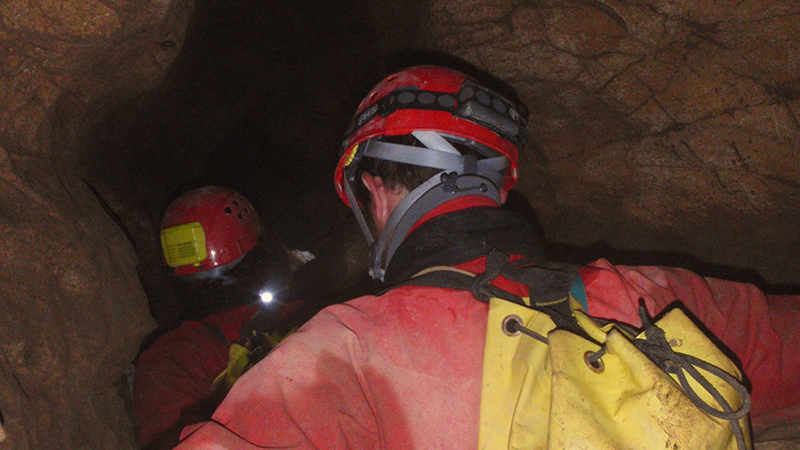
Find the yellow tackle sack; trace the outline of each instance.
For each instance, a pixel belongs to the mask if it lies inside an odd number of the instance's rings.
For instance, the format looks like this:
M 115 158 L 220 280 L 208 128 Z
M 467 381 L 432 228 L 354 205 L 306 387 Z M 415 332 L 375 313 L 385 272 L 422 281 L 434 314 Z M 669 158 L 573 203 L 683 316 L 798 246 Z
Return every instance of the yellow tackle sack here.
M 748 449 L 752 446 L 748 424 L 749 396 L 742 384 L 740 371 L 694 324 L 679 308 L 670 311 L 635 337 L 616 325 L 601 326 L 588 316 L 571 294 L 568 301 L 582 332 L 557 329 L 549 314 L 496 297 L 490 300 L 482 383 L 479 437 L 480 449 L 719 449 Z
M 643 304 L 638 309 L 644 328 L 636 331 L 625 325 L 598 321 L 587 314 L 585 291 L 576 267 L 534 259 L 510 260 L 507 254 L 494 250 L 487 255 L 485 272 L 477 275 L 446 266 L 438 266 L 424 270 L 402 284 L 421 285 L 470 290 L 476 299 L 490 303 L 483 366 L 479 434 L 479 450 L 598 449 L 674 450 L 717 449 L 750 449 L 752 445 L 747 414 L 750 408 L 750 399 L 738 368 L 679 308 L 673 308 L 652 323 Z M 523 298 L 497 288 L 490 282 L 500 276 L 529 286 L 529 297 Z

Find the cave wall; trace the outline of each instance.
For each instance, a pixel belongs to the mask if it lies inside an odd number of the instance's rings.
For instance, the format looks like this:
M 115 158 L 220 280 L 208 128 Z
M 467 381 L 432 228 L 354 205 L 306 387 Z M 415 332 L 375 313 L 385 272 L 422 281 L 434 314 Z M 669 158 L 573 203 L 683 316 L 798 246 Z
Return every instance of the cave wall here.
M 547 240 L 567 247 L 589 249 L 583 256 L 618 255 L 617 263 L 679 262 L 724 275 L 738 275 L 776 287 L 800 284 L 800 233 L 796 233 L 800 218 L 800 68 L 800 5 L 792 1 L 711 1 L 655 0 L 631 3 L 617 0 L 585 1 L 431 0 L 426 5 L 420 45 L 460 57 L 512 85 L 531 112 L 529 126 L 533 141 L 523 154 L 518 192 L 523 194 L 538 217 Z
M 180 49 L 192 4 L 184 1 L 9 1 L 0 2 L 0 183 L 0 317 L 4 318 L 0 333 L 0 447 L 11 449 L 116 449 L 135 448 L 132 427 L 116 387 L 146 333 L 155 326 L 135 270 L 136 257 L 128 240 L 83 180 L 77 155 L 102 111 L 117 102 L 156 86 Z

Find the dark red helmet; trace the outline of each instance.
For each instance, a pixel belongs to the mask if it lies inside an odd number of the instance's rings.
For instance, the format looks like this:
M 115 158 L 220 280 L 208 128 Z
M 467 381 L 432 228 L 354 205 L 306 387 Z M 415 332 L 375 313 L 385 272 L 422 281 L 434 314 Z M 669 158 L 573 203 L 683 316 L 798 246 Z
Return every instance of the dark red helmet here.
M 240 194 L 228 188 L 209 186 L 190 191 L 175 199 L 168 207 L 161 221 L 161 240 L 165 263 L 172 268 L 174 275 L 190 275 L 213 270 L 236 262 L 257 245 L 262 232 L 263 226 L 253 206 Z
M 343 152 L 335 172 L 335 183 L 338 195 L 353 211 L 371 247 L 370 274 L 381 281 L 394 252 L 416 222 L 439 205 L 463 195 L 480 195 L 500 203 L 501 190 L 510 190 L 518 179 L 519 152 L 528 136 L 525 120 L 516 104 L 460 72 L 439 66 L 416 66 L 391 75 L 378 84 L 361 103 L 347 131 L 343 144 Z M 365 157 L 436 169 L 439 173 L 414 189 L 394 209 L 377 241 L 372 235 L 355 195 L 359 174 L 360 161 Z M 417 145 L 400 144 L 386 137 L 411 135 Z
M 433 131 L 445 135 L 458 137 L 467 142 L 485 146 L 492 149 L 508 159 L 508 166 L 504 172 L 503 184 L 497 188 L 511 189 L 518 179 L 519 151 L 527 139 L 527 130 L 525 120 L 518 107 L 506 98 L 483 86 L 463 73 L 447 68 L 436 66 L 415 66 L 389 76 L 379 83 L 361 103 L 347 131 L 343 146 L 343 152 L 335 173 L 335 182 L 338 194 L 346 204 L 350 204 L 344 189 L 344 168 L 354 159 L 359 144 L 374 137 L 404 135 L 417 131 Z

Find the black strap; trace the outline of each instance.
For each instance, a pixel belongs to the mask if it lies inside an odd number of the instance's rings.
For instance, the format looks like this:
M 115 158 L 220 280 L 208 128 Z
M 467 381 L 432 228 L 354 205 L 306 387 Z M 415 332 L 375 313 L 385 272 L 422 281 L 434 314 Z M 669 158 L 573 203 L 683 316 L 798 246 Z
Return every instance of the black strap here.
M 497 249 L 492 249 L 486 257 L 485 272 L 473 276 L 446 268 L 431 271 L 396 284 L 379 293 L 381 295 L 400 286 L 426 286 L 470 291 L 476 299 L 488 304 L 490 298 L 498 298 L 536 310 L 547 314 L 558 328 L 565 329 L 590 341 L 596 343 L 595 339 L 591 338 L 580 325 L 572 313 L 569 303 L 569 292 L 578 274 L 577 266 L 552 262 L 542 263 L 540 258 L 525 258 L 512 262 L 508 255 Z M 521 297 L 491 284 L 496 279 L 500 276 L 528 286 L 531 304 L 527 305 Z
M 397 89 L 376 102 L 353 119 L 345 132 L 345 136 L 350 136 L 377 116 L 386 117 L 398 110 L 408 109 L 442 111 L 488 128 L 498 134 L 501 138 L 509 141 L 519 148 L 525 146 L 528 136 L 525 116 L 527 113 L 519 110 L 515 104 L 500 94 L 467 78 L 458 93 L 450 93 L 420 90 L 416 86 Z
M 205 322 L 201 322 L 211 333 L 213 335 L 223 343 L 226 347 L 230 345 L 230 343 L 224 333 L 220 329 L 213 325 Z

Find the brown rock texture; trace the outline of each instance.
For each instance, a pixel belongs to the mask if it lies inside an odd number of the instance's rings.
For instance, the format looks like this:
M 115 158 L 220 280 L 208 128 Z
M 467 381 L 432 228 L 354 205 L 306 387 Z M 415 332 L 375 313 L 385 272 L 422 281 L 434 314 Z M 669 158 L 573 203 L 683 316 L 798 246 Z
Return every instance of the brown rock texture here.
M 458 56 L 513 86 L 530 111 L 529 128 L 533 137 L 523 157 L 519 190 L 537 213 L 548 241 L 583 248 L 597 246 L 618 251 L 661 252 L 689 255 L 704 264 L 752 269 L 769 284 L 800 284 L 800 153 L 800 5 L 791 1 L 593 1 L 430 0 L 425 10 L 421 41 L 427 48 Z
M 76 156 L 99 113 L 114 103 L 155 86 L 178 53 L 191 12 L 192 2 L 8 0 L 0 3 L 0 261 L 0 318 L 0 411 L 2 415 L 1 447 L 9 449 L 113 449 L 136 448 L 132 428 L 115 384 L 122 378 L 144 335 L 154 326 L 135 268 L 136 256 L 121 230 L 83 182 Z

